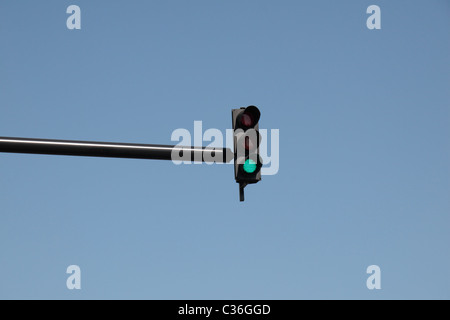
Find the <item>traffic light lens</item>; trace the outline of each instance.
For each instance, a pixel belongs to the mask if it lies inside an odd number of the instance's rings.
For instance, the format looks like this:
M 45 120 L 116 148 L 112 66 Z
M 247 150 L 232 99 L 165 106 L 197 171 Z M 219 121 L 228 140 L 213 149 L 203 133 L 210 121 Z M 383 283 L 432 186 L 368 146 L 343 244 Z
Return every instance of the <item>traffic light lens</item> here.
M 253 148 L 253 144 L 249 137 L 247 136 L 245 137 L 244 148 L 247 150 L 252 150 Z
M 247 159 L 244 164 L 243 167 L 244 171 L 248 173 L 254 173 L 256 171 L 257 167 L 257 166 L 256 162 L 251 159 Z
M 252 127 L 253 125 L 253 119 L 251 115 L 246 113 L 244 113 L 241 118 L 241 122 L 243 126 L 248 127 Z

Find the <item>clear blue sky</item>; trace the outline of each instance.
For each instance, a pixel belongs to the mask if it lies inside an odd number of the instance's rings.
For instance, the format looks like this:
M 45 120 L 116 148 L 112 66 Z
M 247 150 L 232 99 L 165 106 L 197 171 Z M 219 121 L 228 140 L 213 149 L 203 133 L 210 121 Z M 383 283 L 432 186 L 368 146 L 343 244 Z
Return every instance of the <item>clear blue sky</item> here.
M 231 108 L 255 104 L 262 110 L 261 127 L 280 129 L 280 172 L 247 189 L 247 202 L 240 203 L 231 165 L 174 166 L 172 162 L 31 155 L 0 154 L 0 298 L 114 299 L 119 298 L 156 299 L 416 299 L 450 299 L 450 1 L 272 1 L 261 0 L 167 1 L 21 1 L 3 0 L 0 5 L 0 136 L 169 144 L 172 131 L 180 127 L 192 130 L 194 120 L 203 120 L 204 128 L 231 128 Z M 68 291 L 66 268 L 74 263 L 82 269 L 82 291 Z M 375 264 L 382 268 L 382 291 L 368 291 L 366 267 Z M 367 30 L 367 6 L 377 3 L 382 9 L 382 30 Z M 66 8 L 73 3 L 82 9 L 82 30 L 68 31 Z

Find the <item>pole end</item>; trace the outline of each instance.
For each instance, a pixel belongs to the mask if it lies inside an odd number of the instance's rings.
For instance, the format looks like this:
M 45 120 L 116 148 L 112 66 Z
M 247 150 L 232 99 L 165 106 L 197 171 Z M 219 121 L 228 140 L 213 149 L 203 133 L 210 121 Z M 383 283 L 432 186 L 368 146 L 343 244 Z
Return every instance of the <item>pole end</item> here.
M 244 192 L 244 188 L 248 184 L 240 182 L 242 183 L 239 183 L 239 188 L 240 202 L 244 202 L 245 200 Z

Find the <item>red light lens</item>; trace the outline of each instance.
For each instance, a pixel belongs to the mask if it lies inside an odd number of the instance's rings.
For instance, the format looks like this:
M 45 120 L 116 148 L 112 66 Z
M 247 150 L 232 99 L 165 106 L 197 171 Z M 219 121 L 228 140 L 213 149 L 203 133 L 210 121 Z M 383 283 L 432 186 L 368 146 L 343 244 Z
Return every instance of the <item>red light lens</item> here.
M 246 127 L 251 127 L 253 124 L 253 119 L 251 115 L 249 114 L 244 113 L 243 115 L 242 113 L 241 121 L 242 125 Z

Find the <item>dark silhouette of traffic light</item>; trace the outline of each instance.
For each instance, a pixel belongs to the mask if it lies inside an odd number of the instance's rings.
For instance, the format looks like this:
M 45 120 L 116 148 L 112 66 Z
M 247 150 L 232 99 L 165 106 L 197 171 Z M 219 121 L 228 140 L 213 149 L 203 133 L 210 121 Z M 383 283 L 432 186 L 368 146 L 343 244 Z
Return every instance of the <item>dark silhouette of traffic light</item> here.
M 233 128 L 234 132 L 234 154 L 235 176 L 236 182 L 239 183 L 240 191 L 240 201 L 244 201 L 244 188 L 249 184 L 258 183 L 261 179 L 261 169 L 263 164 L 259 152 L 259 148 L 261 137 L 259 131 L 259 121 L 261 113 L 256 106 L 250 106 L 246 108 L 234 109 L 232 111 Z

